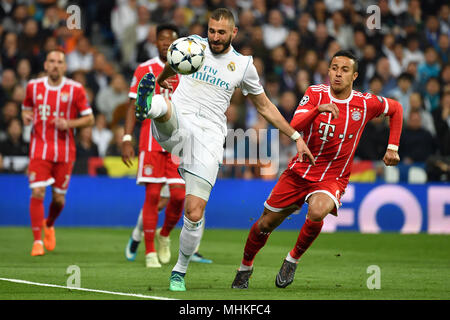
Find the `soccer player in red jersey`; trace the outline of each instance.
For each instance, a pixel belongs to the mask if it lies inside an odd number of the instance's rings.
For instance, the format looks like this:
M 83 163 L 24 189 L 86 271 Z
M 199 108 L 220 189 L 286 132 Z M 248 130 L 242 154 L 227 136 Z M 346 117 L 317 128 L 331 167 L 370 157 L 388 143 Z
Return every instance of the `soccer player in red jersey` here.
M 290 125 L 303 134 L 305 140 L 315 159 L 315 167 L 307 162 L 300 162 L 297 157 L 293 158 L 273 189 L 266 202 L 263 214 L 251 228 L 245 245 L 243 258 L 231 288 L 248 289 L 248 282 L 253 270 L 253 262 L 257 253 L 265 244 L 270 234 L 289 215 L 300 208 L 305 201 L 309 204 L 305 223 L 301 229 L 295 246 L 287 255 L 276 278 L 275 283 L 277 287 L 284 288 L 293 282 L 298 261 L 302 255 L 310 246 L 320 233 L 324 218 L 330 213 L 337 216 L 337 210 L 341 206 L 340 199 L 348 183 L 355 151 L 362 133 L 367 122 L 376 117 L 384 115 L 390 118 L 390 134 L 387 149 L 383 159 L 386 166 L 398 165 L 399 161 L 398 149 L 402 127 L 402 105 L 396 101 L 368 93 L 364 94 L 353 90 L 353 83 L 357 77 L 357 59 L 349 51 L 340 51 L 335 54 L 330 62 L 329 69 L 330 86 L 324 85 L 310 86 L 300 102 Z
M 66 58 L 64 52 L 59 50 L 52 50 L 47 55 L 44 66 L 47 76 L 29 81 L 26 90 L 26 96 L 22 108 L 22 118 L 25 125 L 33 124 L 33 129 L 31 135 L 29 156 L 30 160 L 28 169 L 29 183 L 32 191 L 30 205 L 31 224 L 34 238 L 34 242 L 31 255 L 35 256 L 44 255 L 44 246 L 49 251 L 54 250 L 56 244 L 54 226 L 55 221 L 60 214 L 65 204 L 65 195 L 67 191 L 76 153 L 74 138 L 74 129 L 94 125 L 94 119 L 92 110 L 88 103 L 84 89 L 81 84 L 65 77 L 66 67 Z M 51 184 L 53 188 L 52 199 L 47 218 L 44 222 L 44 200 L 46 189 Z M 43 243 L 41 232 L 43 226 L 45 235 Z
M 142 226 L 146 248 L 146 266 L 150 268 L 162 267 L 160 263 L 167 264 L 170 260 L 170 233 L 180 219 L 184 207 L 185 191 L 185 184 L 178 172 L 178 164 L 172 160 L 172 155 L 163 149 L 153 137 L 151 127 L 151 120 L 147 119 L 142 122 L 139 141 L 139 161 L 137 179 L 137 184 L 144 184 L 146 188 L 145 201 L 135 229 L 127 245 L 125 252 L 126 258 L 130 261 L 135 260 L 137 249 L 141 238 L 140 234 Z M 126 116 L 125 133 L 123 138 L 122 159 L 127 166 L 132 166 L 131 159 L 135 156 L 131 136 L 136 122 L 135 109 L 135 102 L 137 95 L 137 88 L 142 77 L 149 72 L 158 75 L 164 68 L 167 58 L 167 51 L 171 43 L 178 38 L 178 30 L 175 26 L 167 24 L 157 26 L 157 45 L 159 56 L 140 64 L 135 71 L 129 93 L 130 103 Z M 170 79 L 173 90 L 165 89 L 156 84 L 155 94 L 161 94 L 170 99 L 179 82 L 179 74 Z M 163 227 L 156 230 L 158 218 L 158 212 L 167 205 Z M 167 203 L 166 197 L 160 197 L 161 190 L 165 184 L 169 185 L 170 195 Z M 158 243 L 158 253 L 155 249 L 154 241 L 155 235 Z M 203 261 L 210 262 L 210 260 L 204 259 Z

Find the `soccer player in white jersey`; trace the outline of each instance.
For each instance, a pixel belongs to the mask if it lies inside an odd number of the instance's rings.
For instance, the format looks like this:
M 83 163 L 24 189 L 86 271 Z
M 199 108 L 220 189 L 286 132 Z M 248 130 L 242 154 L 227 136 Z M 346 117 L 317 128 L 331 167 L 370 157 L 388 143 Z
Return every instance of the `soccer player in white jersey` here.
M 240 88 L 244 95 L 248 95 L 259 113 L 270 123 L 295 141 L 299 155 L 299 161 L 303 161 L 305 157 L 314 165 L 314 160 L 309 150 L 297 131 L 292 128 L 265 94 L 263 88 L 260 84 L 256 69 L 250 56 L 244 56 L 236 52 L 230 44 L 238 32 L 232 14 L 228 9 L 220 8 L 213 12 L 208 22 L 208 38 L 204 39 L 194 35 L 205 47 L 205 61 L 200 70 L 193 74 L 181 77 L 180 82 L 170 101 L 159 95 L 153 95 L 155 86 L 155 76 L 148 72 L 139 83 L 136 105 L 137 117 L 153 118 L 152 125 L 154 136 L 163 148 L 174 154 L 179 155 L 181 159 L 179 170 L 186 183 L 186 193 L 184 223 L 180 235 L 180 240 L 178 261 L 172 270 L 169 287 L 170 291 L 186 291 L 184 276 L 185 276 L 190 258 L 194 253 L 197 245 L 201 238 L 204 210 L 216 179 L 219 167 L 223 157 L 223 146 L 227 132 L 225 111 L 228 107 L 235 88 Z M 166 80 L 176 73 L 167 64 L 156 80 L 161 87 L 170 88 L 170 82 Z

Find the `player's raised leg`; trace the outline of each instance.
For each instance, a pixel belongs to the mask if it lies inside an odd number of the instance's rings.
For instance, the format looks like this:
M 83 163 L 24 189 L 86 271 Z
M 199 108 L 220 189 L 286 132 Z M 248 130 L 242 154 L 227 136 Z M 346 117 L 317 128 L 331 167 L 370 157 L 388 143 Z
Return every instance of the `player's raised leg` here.
M 311 195 L 308 199 L 308 211 L 305 222 L 300 231 L 298 238 L 294 247 L 287 255 L 276 277 L 275 283 L 277 287 L 284 288 L 293 282 L 298 262 L 300 258 L 308 248 L 309 248 L 320 233 L 323 225 L 323 220 L 329 212 L 330 213 L 335 207 L 335 202 L 325 193 L 319 192 Z
M 45 187 L 32 187 L 32 193 L 30 201 L 30 210 L 31 226 L 33 234 L 34 241 L 31 253 L 32 256 L 37 256 L 44 255 L 44 245 L 42 239 L 42 230 L 44 218 L 45 216 L 44 207 Z

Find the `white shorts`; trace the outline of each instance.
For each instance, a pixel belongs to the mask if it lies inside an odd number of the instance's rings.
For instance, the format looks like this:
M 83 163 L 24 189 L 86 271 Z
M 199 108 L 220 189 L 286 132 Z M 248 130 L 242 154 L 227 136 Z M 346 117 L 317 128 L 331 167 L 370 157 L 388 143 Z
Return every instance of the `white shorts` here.
M 172 103 L 174 112 L 176 112 L 178 131 L 173 133 L 169 139 L 163 140 L 159 133 L 154 121 L 152 121 L 152 132 L 154 137 L 163 148 L 172 154 L 180 158 L 179 172 L 182 178 L 185 170 L 207 181 L 212 187 L 215 184 L 220 164 L 222 163 L 223 157 L 223 146 L 225 138 L 216 125 L 209 120 L 195 114 L 178 112 Z

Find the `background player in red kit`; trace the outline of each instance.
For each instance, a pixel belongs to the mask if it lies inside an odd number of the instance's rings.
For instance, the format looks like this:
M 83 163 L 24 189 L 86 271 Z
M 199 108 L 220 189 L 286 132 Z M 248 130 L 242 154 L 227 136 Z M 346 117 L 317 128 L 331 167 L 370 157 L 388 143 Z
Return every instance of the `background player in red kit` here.
M 125 253 L 128 260 L 134 261 L 141 236 L 141 225 L 143 230 L 146 249 L 146 267 L 161 267 L 160 262 L 164 264 L 170 262 L 170 233 L 180 219 L 184 205 L 185 192 L 184 181 L 178 173 L 178 164 L 173 162 L 171 154 L 164 150 L 152 136 L 151 125 L 151 119 L 142 121 L 139 142 L 139 161 L 137 183 L 146 185 L 146 192 L 145 201 L 135 229 L 127 245 Z M 167 57 L 167 51 L 171 43 L 178 38 L 178 29 L 172 25 L 159 25 L 157 29 L 157 39 L 156 44 L 159 52 L 159 56 L 140 64 L 135 71 L 129 93 L 130 107 L 127 111 L 125 129 L 125 134 L 123 138 L 122 159 L 127 166 L 131 166 L 131 159 L 135 157 L 132 142 L 132 134 L 136 120 L 134 104 L 137 96 L 137 87 L 142 77 L 149 72 L 158 75 L 164 68 Z M 167 205 L 163 227 L 156 230 L 158 218 L 158 213 L 165 205 L 165 200 L 160 197 L 161 189 L 165 184 L 169 185 L 170 195 Z M 156 83 L 155 94 L 162 94 L 170 99 L 172 91 L 160 87 Z M 169 79 L 174 91 L 179 83 L 179 74 Z M 158 252 L 156 253 L 154 242 L 155 234 L 158 241 Z M 208 262 L 207 258 L 202 261 Z
M 316 85 L 308 88 L 297 109 L 290 125 L 303 134 L 307 145 L 314 157 L 317 165 L 313 166 L 307 162 L 300 162 L 297 158 L 293 158 L 279 179 L 264 205 L 264 212 L 257 222 L 252 226 L 245 245 L 243 259 L 232 284 L 233 288 L 246 289 L 253 270 L 253 261 L 257 253 L 265 244 L 270 234 L 282 221 L 306 202 L 308 206 L 307 216 L 294 247 L 287 255 L 276 278 L 275 283 L 277 287 L 284 288 L 293 282 L 298 260 L 320 233 L 325 216 L 329 213 L 336 215 L 341 204 L 340 199 L 348 183 L 355 151 L 364 128 L 368 121 L 383 114 L 390 117 L 390 128 L 389 143 L 383 160 L 386 166 L 397 165 L 400 160 L 398 150 L 402 126 L 402 106 L 396 101 L 369 94 L 364 94 L 353 90 L 353 83 L 357 76 L 357 60 L 350 52 L 340 51 L 332 57 L 329 68 L 330 86 Z
M 93 125 L 95 120 L 92 111 L 87 101 L 84 89 L 81 84 L 65 77 L 66 67 L 64 51 L 52 50 L 47 55 L 44 65 L 47 76 L 29 81 L 26 90 L 26 96 L 22 108 L 22 118 L 25 125 L 33 124 L 30 143 L 30 161 L 28 171 L 30 187 L 32 191 L 30 203 L 30 212 L 34 241 L 31 256 L 44 255 L 44 246 L 49 251 L 54 250 L 56 243 L 53 224 L 65 205 L 65 197 L 70 179 L 76 152 L 73 129 Z M 53 188 L 52 198 L 47 219 L 44 222 L 44 200 L 46 188 L 51 184 Z M 43 243 L 41 237 L 41 230 L 43 226 L 45 235 Z

